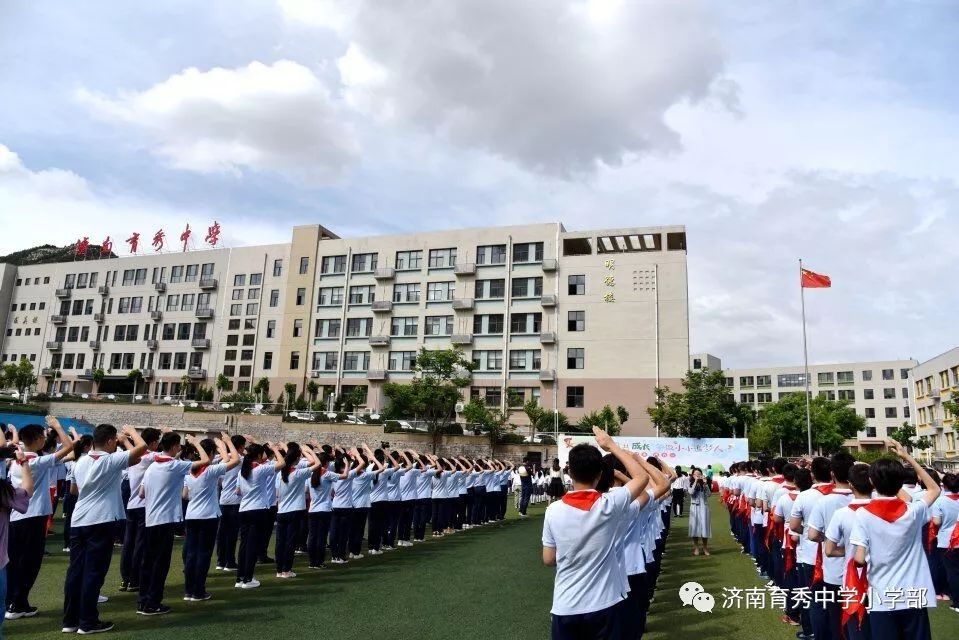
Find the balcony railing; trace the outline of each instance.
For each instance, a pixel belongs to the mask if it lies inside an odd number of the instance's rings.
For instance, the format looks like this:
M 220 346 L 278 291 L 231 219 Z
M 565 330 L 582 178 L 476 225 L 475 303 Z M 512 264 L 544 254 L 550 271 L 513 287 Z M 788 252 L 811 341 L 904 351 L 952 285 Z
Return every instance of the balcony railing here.
M 206 307 L 208 308 L 198 308 L 195 313 L 196 318 L 201 319 L 212 319 L 214 315 L 214 312 L 212 308 Z
M 146 380 L 152 379 L 154 376 L 154 370 L 152 369 L 143 369 L 141 372 L 142 377 Z
M 150 313 L 152 321 L 158 321 L 162 320 L 163 315 L 162 312 L 163 311 L 155 310 Z
M 386 380 L 388 375 L 386 370 L 368 370 L 367 375 L 367 379 L 371 381 L 382 381 Z
M 555 259 L 544 259 L 542 262 L 542 270 L 545 272 L 555 272 L 558 268 L 558 261 Z
M 380 335 L 375 336 L 369 336 L 369 344 L 374 347 L 389 347 L 391 340 L 390 336 Z
M 61 350 L 63 345 L 62 341 L 49 341 L 45 344 L 47 349 L 53 351 L 57 351 Z
M 190 368 L 188 371 L 188 377 L 192 379 L 204 379 L 207 377 L 207 373 L 205 369 L 199 368 Z
M 163 282 L 158 282 L 156 283 L 155 284 L 155 288 L 156 292 L 161 293 L 166 293 L 167 289 L 167 283 Z
M 454 299 L 452 302 L 452 306 L 453 310 L 457 310 L 464 311 L 471 310 L 475 307 L 475 302 L 473 298 L 462 298 L 460 299 Z
M 473 334 L 453 334 L 451 337 L 451 343 L 454 345 L 471 345 L 473 341 Z
M 551 307 L 556 306 L 557 302 L 557 296 L 554 294 L 547 294 L 541 296 L 541 305 L 544 307 Z
M 105 319 L 105 317 L 103 313 L 95 313 L 94 316 L 94 321 L 99 324 L 103 323 Z
M 49 318 L 53 324 L 65 324 L 67 319 L 66 315 L 53 315 Z
M 89 342 L 89 346 L 92 350 L 97 351 L 99 351 L 101 347 L 101 342 L 98 340 L 93 340 Z
M 40 375 L 44 377 L 54 377 L 56 370 L 49 367 L 40 369 Z
M 72 293 L 72 289 L 68 288 L 58 288 L 55 292 L 56 297 L 64 299 L 71 297 Z
M 98 292 L 100 296 L 105 296 L 109 295 L 110 288 L 106 285 L 105 285 L 98 287 Z
M 216 278 L 209 277 L 203 278 L 201 277 L 199 281 L 199 288 L 202 290 L 214 290 L 218 287 L 218 282 Z
M 209 349 L 211 345 L 211 340 L 207 338 L 193 338 L 191 344 L 194 349 Z
M 387 313 L 392 311 L 393 302 L 388 300 L 385 301 L 382 300 L 378 301 L 373 301 L 371 306 L 374 313 Z
M 476 263 L 459 263 L 454 266 L 454 274 L 461 276 L 470 276 L 475 275 L 476 271 Z
M 377 280 L 392 280 L 395 276 L 395 268 L 387 267 L 383 268 L 377 268 L 374 272 L 374 278 Z
M 158 347 L 158 341 L 156 340 L 147 340 L 147 348 L 152 351 L 155 351 Z

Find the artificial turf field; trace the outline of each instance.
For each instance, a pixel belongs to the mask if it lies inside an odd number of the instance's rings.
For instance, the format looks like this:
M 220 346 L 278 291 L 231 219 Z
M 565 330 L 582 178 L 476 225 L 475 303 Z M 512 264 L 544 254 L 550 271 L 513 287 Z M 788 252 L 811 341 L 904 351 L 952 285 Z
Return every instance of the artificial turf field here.
M 208 589 L 215 598 L 204 603 L 183 603 L 178 541 L 167 584 L 166 602 L 174 612 L 160 617 L 136 616 L 136 594 L 118 593 L 118 549 L 103 591 L 111 600 L 100 608 L 102 618 L 116 623 L 116 629 L 99 637 L 160 640 L 238 640 L 242 638 L 333 638 L 337 640 L 416 639 L 538 640 L 548 638 L 553 570 L 542 567 L 540 536 L 544 505 L 532 505 L 529 519 L 518 519 L 511 502 L 508 521 L 468 531 L 336 567 L 317 571 L 306 570 L 306 556 L 296 556 L 297 579 L 278 580 L 272 567 L 259 566 L 256 576 L 264 585 L 254 590 L 233 589 L 233 573 L 211 571 Z M 650 640 L 683 639 L 789 640 L 797 630 L 779 623 L 779 612 L 771 610 L 722 610 L 721 587 L 761 587 L 753 566 L 729 535 L 726 512 L 714 503 L 712 557 L 692 557 L 686 534 L 687 518 L 674 518 L 662 575 L 645 638 Z M 35 639 L 61 637 L 62 586 L 68 556 L 61 551 L 61 536 L 54 536 L 30 602 L 41 610 L 38 617 L 7 622 L 2 627 L 8 639 Z M 681 584 L 695 580 L 715 596 L 718 604 L 711 615 L 682 606 L 677 594 Z M 942 603 L 930 614 L 935 640 L 959 640 L 959 616 Z

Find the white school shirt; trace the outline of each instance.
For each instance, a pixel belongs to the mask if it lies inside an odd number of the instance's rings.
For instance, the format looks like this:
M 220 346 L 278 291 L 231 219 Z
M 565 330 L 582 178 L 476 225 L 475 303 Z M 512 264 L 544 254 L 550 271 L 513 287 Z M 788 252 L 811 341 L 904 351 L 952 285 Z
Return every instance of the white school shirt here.
M 458 495 L 458 489 L 459 483 L 462 477 L 462 471 L 456 470 L 451 472 L 449 477 L 447 480 L 444 491 L 444 497 L 448 499 L 451 498 L 456 498 Z
M 927 608 L 936 608 L 935 589 L 922 543 L 922 528 L 928 520 L 929 510 L 924 501 L 918 500 L 908 504 L 905 513 L 896 521 L 889 523 L 863 508 L 856 511 L 856 524 L 850 537 L 851 543 L 865 548 L 868 552 L 867 573 L 870 591 L 875 596 L 870 603 L 871 611 L 904 610 L 910 608 L 904 597 L 892 603 L 885 597 L 886 593 L 895 590 L 921 589 L 925 594 Z M 882 497 L 873 498 L 873 502 L 899 499 Z
M 121 491 L 122 474 L 129 464 L 129 453 L 121 450 L 110 454 L 100 451 L 93 451 L 81 457 L 74 468 L 74 480 L 78 488 L 78 499 L 71 517 L 71 527 L 89 526 L 117 521 L 125 518 L 123 502 Z
M 780 496 L 773 508 L 772 513 L 784 519 L 784 534 L 781 542 L 785 547 L 786 541 L 786 537 L 790 535 L 789 519 L 792 512 L 794 501 L 790 494 L 796 489 L 788 490 Z
M 334 474 L 326 470 L 321 476 L 315 488 L 312 483 L 312 479 L 307 479 L 307 485 L 309 489 L 311 498 L 309 509 L 309 513 L 331 512 L 332 508 L 332 489 L 335 478 Z
M 371 508 L 371 497 L 372 485 L 375 475 L 366 469 L 362 472 L 357 474 L 353 480 L 351 487 L 351 493 L 353 508 Z
M 647 520 L 647 515 L 651 510 L 654 514 L 657 510 L 652 506 L 655 504 L 654 493 L 652 489 L 646 489 L 648 499 L 645 505 L 641 505 L 635 500 L 630 503 L 625 532 L 621 537 L 622 561 L 627 576 L 645 573 L 645 552 L 643 546 L 644 532 L 643 528 Z
M 130 496 L 127 505 L 127 509 L 144 508 L 145 506 L 144 499 L 139 496 L 139 488 L 146 471 L 153 462 L 158 453 L 154 451 L 147 451 L 136 465 L 131 466 L 127 471 L 127 480 L 130 490 Z
M 237 486 L 241 496 L 239 512 L 243 512 L 256 510 L 269 509 L 273 502 L 275 495 L 274 479 L 277 472 L 274 461 L 269 461 L 252 466 L 248 479 L 241 474 L 237 477 Z
M 832 558 L 842 562 L 842 569 L 838 583 L 833 582 L 826 577 L 824 564 L 824 580 L 833 584 L 845 585 L 845 574 L 848 563 L 855 555 L 855 548 L 849 541 L 856 522 L 856 512 L 862 505 L 868 504 L 869 499 L 854 499 L 846 505 L 835 511 L 830 519 L 825 532 L 825 537 L 838 546 L 844 548 L 844 558 Z
M 444 498 L 445 487 L 446 479 L 450 472 L 445 470 L 432 473 L 431 486 L 431 499 L 440 499 Z
M 811 489 L 800 492 L 792 506 L 790 518 L 800 518 L 803 526 L 803 532 L 796 547 L 796 558 L 797 562 L 811 565 L 815 564 L 817 544 L 809 540 L 806 535 L 805 529 L 809 524 L 810 515 L 816 502 L 825 497 L 816 487 L 829 483 L 815 483 Z M 787 520 L 785 524 L 787 529 L 789 528 Z
M 435 474 L 431 466 L 429 465 L 421 469 L 417 478 L 416 499 L 430 499 L 432 490 L 432 478 Z
M 626 573 L 616 551 L 617 542 L 624 532 L 632 496 L 625 487 L 617 487 L 604 494 L 591 490 L 571 492 L 547 508 L 543 528 L 542 545 L 556 551 L 556 569 L 551 614 L 565 616 L 597 612 L 613 606 L 626 598 L 628 585 Z
M 489 474 L 487 478 L 486 486 L 487 492 L 497 492 L 501 491 L 499 480 L 499 473 L 494 471 L 489 471 Z
M 145 526 L 150 527 L 183 521 L 182 492 L 185 477 L 190 471 L 193 464 L 189 461 L 173 459 L 159 454 L 144 474 L 140 484 L 144 492 L 145 509 Z
M 389 479 L 394 474 L 395 468 L 384 468 L 379 474 L 372 488 L 371 495 L 371 503 L 380 502 L 388 501 L 389 485 Z
M 188 473 L 185 479 L 185 486 L 188 492 L 189 500 L 185 516 L 185 520 L 196 520 L 220 518 L 221 512 L 217 495 L 217 486 L 220 479 L 227 471 L 227 465 L 223 463 L 214 463 L 204 467 L 197 473 Z
M 401 501 L 408 501 L 415 500 L 417 496 L 418 480 L 421 471 L 416 468 L 407 469 L 405 474 L 400 478 L 399 487 L 399 496 Z
M 219 502 L 220 506 L 235 505 L 239 505 L 241 500 L 240 496 L 237 492 L 237 481 L 240 470 L 240 464 L 222 474 L 220 483 L 221 487 Z
M 827 495 L 816 501 L 812 508 L 807 525 L 825 536 L 829 524 L 836 511 L 847 506 L 852 498 L 852 491 L 848 489 L 835 488 L 831 494 Z M 825 555 L 825 550 L 823 547 L 823 579 L 827 584 L 841 586 L 845 565 L 842 558 L 830 557 Z M 807 532 L 804 528 L 804 538 Z M 822 542 L 813 544 L 826 544 Z
M 948 549 L 953 530 L 959 525 L 959 495 L 951 492 L 943 492 L 937 500 L 932 504 L 930 515 L 941 519 L 937 537 L 937 548 Z
M 305 483 L 312 474 L 312 470 L 306 466 L 296 466 L 288 475 L 287 482 L 283 482 L 282 473 L 277 473 L 275 479 L 275 487 L 278 498 L 278 513 L 286 513 L 306 510 L 306 494 Z
M 334 473 L 332 507 L 335 509 L 345 509 L 353 507 L 352 500 L 352 483 L 353 479 L 356 475 L 356 469 L 349 469 L 346 479 L 341 479 L 339 475 Z
M 50 515 L 53 511 L 49 488 L 50 484 L 56 473 L 56 459 L 54 454 L 40 455 L 28 451 L 25 455 L 30 469 L 35 489 L 29 501 L 29 505 L 26 511 L 22 513 L 15 510 L 10 511 L 10 521 L 14 522 L 28 518 L 46 516 Z M 14 461 L 9 474 L 11 482 L 14 488 L 21 488 L 22 476 L 22 470 L 19 462 Z
M 766 481 L 764 478 L 753 478 L 751 483 L 748 486 L 745 492 L 748 500 L 752 501 L 758 499 L 765 499 L 766 493 L 764 485 Z M 750 521 L 752 525 L 766 526 L 768 514 L 764 513 L 761 508 L 750 506 Z
M 399 485 L 400 481 L 407 473 L 408 469 L 402 467 L 398 467 L 388 481 L 388 501 L 400 501 L 400 492 Z

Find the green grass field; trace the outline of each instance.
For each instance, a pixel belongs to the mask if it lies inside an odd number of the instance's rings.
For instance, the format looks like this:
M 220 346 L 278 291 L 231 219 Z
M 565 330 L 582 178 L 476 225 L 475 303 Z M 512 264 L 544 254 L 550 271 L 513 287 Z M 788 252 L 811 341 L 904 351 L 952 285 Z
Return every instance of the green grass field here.
M 167 585 L 166 602 L 174 609 L 170 615 L 150 618 L 135 615 L 136 595 L 117 592 L 119 556 L 114 558 L 104 592 L 111 600 L 100 608 L 102 617 L 115 623 L 116 630 L 103 636 L 127 639 L 234 640 L 243 637 L 303 639 L 329 636 L 341 640 L 368 640 L 372 638 L 530 640 L 548 638 L 553 571 L 542 566 L 540 540 L 543 505 L 535 505 L 526 520 L 516 519 L 514 511 L 505 523 L 484 527 L 337 567 L 312 572 L 305 569 L 306 556 L 297 556 L 298 578 L 278 581 L 271 566 L 257 569 L 262 588 L 244 591 L 233 589 L 233 574 L 213 571 L 208 586 L 215 599 L 201 603 L 183 603 L 178 544 Z M 685 533 L 686 518 L 675 519 L 667 555 L 646 638 L 660 640 L 679 638 L 757 640 L 793 639 L 795 629 L 782 625 L 773 610 L 721 610 L 723 586 L 760 587 L 750 560 L 741 555 L 727 531 L 723 509 L 713 509 L 714 556 L 693 558 Z M 36 640 L 59 636 L 63 578 L 67 559 L 56 536 L 48 545 L 52 555 L 47 557 L 31 601 L 40 608 L 40 616 L 4 623 L 7 638 Z M 717 606 L 712 614 L 701 614 L 689 607 L 683 608 L 677 595 L 680 585 L 694 579 L 716 596 Z M 942 605 L 932 613 L 934 639 L 959 639 L 959 617 Z

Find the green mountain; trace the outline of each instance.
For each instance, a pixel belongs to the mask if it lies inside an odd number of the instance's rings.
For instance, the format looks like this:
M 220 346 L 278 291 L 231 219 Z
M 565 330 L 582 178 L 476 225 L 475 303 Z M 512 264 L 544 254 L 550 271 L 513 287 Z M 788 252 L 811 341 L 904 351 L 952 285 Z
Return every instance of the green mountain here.
M 73 261 L 75 257 L 75 245 L 71 244 L 63 247 L 46 244 L 39 246 L 14 252 L 5 256 L 0 256 L 0 262 L 19 266 Z M 87 249 L 86 259 L 99 259 L 101 246 L 90 244 Z M 113 258 L 118 257 L 111 251 L 108 257 Z

